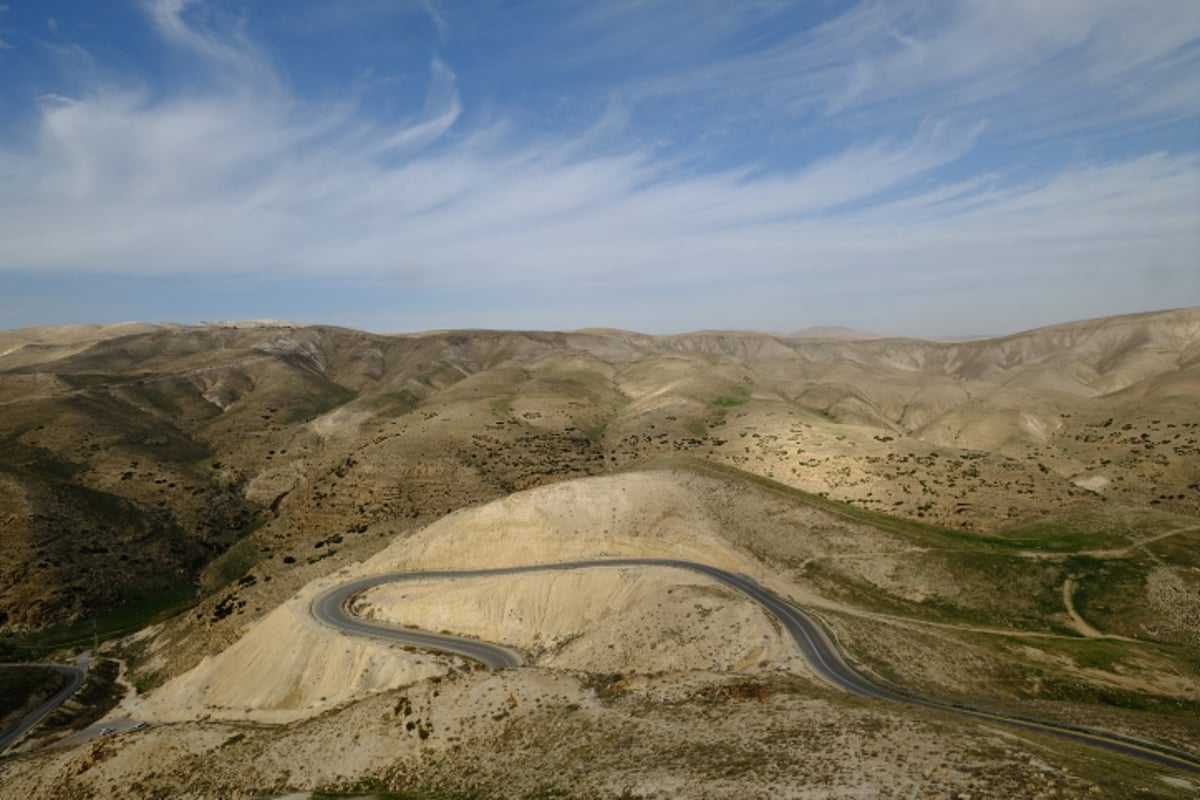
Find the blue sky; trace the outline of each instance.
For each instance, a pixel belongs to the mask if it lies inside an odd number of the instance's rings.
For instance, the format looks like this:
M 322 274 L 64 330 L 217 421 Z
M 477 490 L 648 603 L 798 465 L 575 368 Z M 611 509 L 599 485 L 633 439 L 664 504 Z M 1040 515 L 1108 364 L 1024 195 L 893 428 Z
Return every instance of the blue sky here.
M 1001 333 L 1071 319 L 1200 304 L 1200 11 L 1192 0 L 889 0 L 885 2 L 674 0 L 503 2 L 499 0 L 0 0 L 0 328 L 81 322 L 279 318 L 346 325 L 384 332 L 466 327 L 539 328 L 621 327 L 653 332 L 734 327 L 778 331 L 833 324 L 911 335 Z

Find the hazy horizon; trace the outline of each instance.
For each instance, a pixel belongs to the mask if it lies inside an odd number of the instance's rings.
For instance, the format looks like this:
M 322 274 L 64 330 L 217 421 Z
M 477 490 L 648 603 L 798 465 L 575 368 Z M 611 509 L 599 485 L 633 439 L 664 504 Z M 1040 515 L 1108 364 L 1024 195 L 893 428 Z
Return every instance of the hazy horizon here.
M 787 330 L 700 327 L 691 329 L 654 331 L 608 326 L 587 326 L 567 328 L 505 327 L 490 328 L 471 326 L 456 328 L 388 329 L 357 328 L 328 321 L 266 318 L 219 319 L 182 322 L 177 320 L 129 319 L 100 322 L 86 321 L 68 322 L 0 329 L 0 334 L 7 331 L 49 328 L 130 325 L 197 327 L 210 326 L 251 327 L 255 326 L 344 327 L 378 335 L 408 336 L 460 331 L 464 332 L 481 331 L 511 332 L 576 333 L 591 331 L 613 331 L 652 336 L 677 336 L 708 333 L 735 333 L 782 337 L 843 338 L 847 339 L 902 338 L 921 339 L 948 344 L 978 340 L 999 339 L 1031 332 L 1042 328 L 1090 322 L 1118 317 L 1130 317 L 1187 311 L 1192 307 L 1179 307 L 1132 312 L 1125 314 L 1056 321 L 1037 326 L 1012 330 L 934 334 L 906 333 L 882 330 L 866 330 L 840 325 L 815 324 Z

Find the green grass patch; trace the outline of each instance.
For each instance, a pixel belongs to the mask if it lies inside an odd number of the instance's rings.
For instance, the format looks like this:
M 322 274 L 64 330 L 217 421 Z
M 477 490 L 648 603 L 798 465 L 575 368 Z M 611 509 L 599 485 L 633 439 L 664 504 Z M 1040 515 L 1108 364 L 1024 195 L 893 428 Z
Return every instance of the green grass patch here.
M 366 403 L 369 409 L 379 415 L 388 417 L 401 416 L 411 411 L 421 403 L 421 399 L 412 392 L 407 390 L 388 392 L 371 396 Z
M 1129 545 L 1129 537 L 1116 532 L 1099 532 L 1094 529 L 1061 523 L 1053 520 L 1044 520 L 1020 528 L 1001 530 L 995 538 L 998 546 L 1054 553 L 1070 553 L 1091 549 L 1116 549 Z
M 626 398 L 619 394 L 607 380 L 600 376 L 552 368 L 545 368 L 535 371 L 525 386 L 520 387 L 518 391 L 522 397 L 543 397 L 560 402 L 565 399 L 569 402 L 584 403 L 597 409 L 602 410 L 624 402 Z
M 90 429 L 107 432 L 121 431 L 123 435 L 114 444 L 119 447 L 145 452 L 157 459 L 185 464 L 197 462 L 211 455 L 211 449 L 205 444 L 195 440 L 165 420 L 146 413 L 125 400 L 102 393 L 88 393 L 65 398 L 60 402 L 64 412 L 84 422 Z
M 59 405 L 50 401 L 30 402 L 14 402 L 7 406 L 4 414 L 0 416 L 0 443 L 16 442 L 23 435 L 42 426 L 52 426 L 58 419 L 62 411 Z
M 1084 556 L 1071 556 L 1066 561 L 1066 566 L 1078 582 L 1073 601 L 1075 608 L 1083 618 L 1102 631 L 1146 639 L 1146 631 L 1155 628 L 1160 618 L 1147 599 L 1147 574 L 1152 565 L 1148 559 L 1143 562 L 1131 559 L 1100 559 Z
M 356 397 L 356 393 L 330 381 L 324 381 L 322 386 L 315 386 L 309 391 L 303 394 L 293 403 L 289 412 L 284 421 L 286 425 L 309 421 L 345 404 Z
M 641 467 L 677 468 L 750 483 L 843 518 L 903 536 L 911 542 L 928 547 L 1015 553 L 1024 550 L 1052 553 L 1069 554 L 1081 550 L 1121 548 L 1141 538 L 1200 523 L 1196 518 L 1129 508 L 1116 509 L 1112 516 L 1086 510 L 989 534 L 953 529 L 893 516 L 812 494 L 760 475 L 731 466 L 702 460 L 683 455 L 672 455 L 646 462 Z M 1193 554 L 1192 558 L 1200 562 L 1200 555 Z M 1170 537 L 1159 542 L 1172 542 Z
M 158 384 L 139 383 L 125 386 L 122 392 L 129 398 L 168 414 L 177 415 L 182 414 L 182 407 L 178 399 Z
M 1063 564 L 994 552 L 934 551 L 923 557 L 934 570 L 951 576 L 951 590 L 957 594 L 956 606 L 964 618 L 997 627 L 1030 629 L 1074 635 L 1074 630 L 1060 620 L 1065 612 L 1061 590 L 1068 571 Z
M 730 394 L 720 395 L 708 402 L 712 408 L 705 420 L 688 424 L 688 428 L 696 437 L 702 437 L 707 433 L 709 425 L 722 424 L 728 412 L 732 409 L 743 405 L 749 400 L 749 392 L 744 386 L 734 385 Z
M 148 624 L 172 615 L 193 605 L 195 601 L 195 590 L 189 581 L 180 580 L 165 587 L 144 592 L 116 603 L 100 611 L 93 616 L 76 622 L 53 625 L 37 631 L 0 636 L 0 657 L 18 661 L 35 661 L 62 649 L 91 647 L 96 643 L 130 633 Z
M 1163 538 L 1145 545 L 1143 550 L 1156 558 L 1175 567 L 1196 569 L 1200 567 L 1200 530 L 1190 530 Z
M 131 501 L 118 495 L 73 484 L 68 484 L 63 487 L 65 495 L 85 509 L 87 514 L 94 518 L 119 520 L 135 530 L 143 528 L 148 524 L 143 512 Z
M 463 380 L 468 376 L 455 366 L 445 363 L 439 363 L 415 377 L 417 381 L 436 390 L 440 390 Z
M 682 469 L 702 474 L 749 483 L 827 512 L 836 517 L 872 526 L 884 531 L 901 535 L 914 543 L 932 547 L 971 549 L 981 546 L 1004 547 L 1004 540 L 964 531 L 945 528 L 926 523 L 895 517 L 826 498 L 792 487 L 769 478 L 728 465 L 703 460 L 684 455 L 670 455 L 648 461 L 638 468 L 656 467 Z
M 590 442 L 595 445 L 601 445 L 609 427 L 624 415 L 632 405 L 631 400 L 619 395 L 619 400 L 605 408 L 597 408 L 597 415 L 589 419 L 582 418 L 576 423 Z
M 1073 635 L 1074 631 L 1057 620 L 1062 612 L 1060 566 L 992 554 L 954 552 L 929 554 L 921 557 L 933 560 L 927 567 L 954 577 L 952 590 L 957 596 L 936 596 L 920 601 L 907 599 L 839 570 L 836 562 L 816 560 L 807 564 L 805 576 L 821 593 L 861 608 L 916 620 L 1004 629 L 1017 629 Z
M 12 472 L 22 472 L 54 481 L 70 481 L 72 477 L 87 467 L 68 460 L 44 448 L 27 445 L 17 441 L 15 437 L 9 438 L 0 438 L 0 468 Z
M 69 481 L 73 476 L 86 469 L 85 465 L 78 464 L 55 456 L 47 452 L 43 456 L 31 463 L 26 465 L 26 469 L 44 476 L 61 481 Z
M 1039 698 L 1105 706 L 1149 713 L 1158 716 L 1181 716 L 1188 720 L 1200 717 L 1200 703 L 1176 698 L 1130 691 L 1114 687 L 1082 682 L 1074 679 L 1044 673 L 1039 676 Z
M 1090 510 L 1073 510 L 1068 512 L 998 530 L 995 536 L 1003 546 L 1049 552 L 1067 553 L 1091 549 L 1116 549 L 1128 546 L 1131 542 L 1130 528 L 1124 525 L 1113 525 L 1111 521 Z
M 1086 517 L 1075 521 L 1076 528 L 1027 527 L 1023 536 L 987 535 L 955 530 L 898 518 L 816 496 L 763 477 L 728 466 L 672 455 L 638 466 L 683 469 L 757 486 L 828 513 L 832 518 L 869 526 L 930 550 L 918 556 L 919 570 L 931 570 L 947 579 L 945 590 L 919 603 L 861 579 L 835 562 L 812 561 L 807 568 L 808 578 L 829 595 L 876 611 L 934 621 L 1075 635 L 1067 623 L 1061 594 L 1063 582 L 1070 576 L 1079 582 L 1074 603 L 1084 618 L 1106 632 L 1144 638 L 1143 624 L 1153 626 L 1153 613 L 1146 601 L 1145 577 L 1153 562 L 1135 552 L 1130 558 L 1098 558 L 1074 554 L 1065 548 L 1076 545 L 1094 546 L 1095 538 L 1082 530 Z M 1054 553 L 1059 558 L 1037 559 L 1020 554 L 1025 550 Z M 1186 534 L 1179 534 L 1179 547 L 1186 547 Z M 1158 540 L 1164 544 L 1176 537 Z
M 1139 654 L 1143 654 L 1151 650 L 1153 646 L 1140 643 L 1129 643 L 1116 640 L 1081 638 L 1074 640 L 1046 640 L 1035 642 L 1024 642 L 1024 646 L 1032 646 L 1048 654 L 1064 656 L 1072 660 L 1077 667 L 1111 672 L 1135 659 Z
M 140 379 L 141 376 L 106 373 L 59 373 L 57 377 L 75 389 L 86 389 L 112 385 L 122 385 Z
M 1105 504 L 1101 506 L 1086 506 L 1069 510 L 1041 519 L 997 531 L 995 536 L 1008 546 L 1050 552 L 1070 553 L 1085 550 L 1108 550 L 1125 548 L 1137 542 L 1175 529 L 1190 527 L 1200 523 L 1196 518 L 1156 511 L 1144 508 Z
M 257 541 L 252 538 L 242 538 L 210 563 L 200 575 L 199 584 L 202 593 L 207 595 L 217 591 L 242 577 L 261 561 L 262 557 Z M 247 530 L 242 536 L 247 536 L 253 530 Z M 256 520 L 257 526 L 261 526 L 261 520 Z

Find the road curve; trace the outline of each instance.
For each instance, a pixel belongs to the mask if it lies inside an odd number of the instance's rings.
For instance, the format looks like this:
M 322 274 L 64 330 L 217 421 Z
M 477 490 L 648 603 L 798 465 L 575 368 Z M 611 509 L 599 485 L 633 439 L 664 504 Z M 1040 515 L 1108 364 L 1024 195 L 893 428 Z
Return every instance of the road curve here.
M 68 679 L 64 687 L 24 718 L 15 729 L 0 737 L 0 754 L 16 742 L 27 732 L 55 710 L 81 687 L 86 676 L 86 669 L 58 664 L 20 663 L 0 665 L 0 667 L 32 667 L 52 669 Z
M 314 599 L 310 613 L 325 625 L 347 632 L 406 643 L 418 647 L 465 656 L 494 668 L 514 668 L 521 665 L 521 656 L 513 650 L 478 640 L 429 632 L 358 618 L 349 611 L 350 600 L 365 591 L 381 584 L 411 581 L 514 575 L 537 572 L 619 567 L 660 567 L 677 568 L 703 574 L 746 595 L 775 615 L 800 649 L 811 669 L 826 682 L 858 696 L 941 710 L 1031 732 L 1043 733 L 1200 775 L 1200 757 L 1122 735 L 921 696 L 876 683 L 850 665 L 826 627 L 817 618 L 774 594 L 749 577 L 707 565 L 683 560 L 638 558 L 616 558 L 565 562 L 483 570 L 407 572 L 381 574 L 343 584 Z

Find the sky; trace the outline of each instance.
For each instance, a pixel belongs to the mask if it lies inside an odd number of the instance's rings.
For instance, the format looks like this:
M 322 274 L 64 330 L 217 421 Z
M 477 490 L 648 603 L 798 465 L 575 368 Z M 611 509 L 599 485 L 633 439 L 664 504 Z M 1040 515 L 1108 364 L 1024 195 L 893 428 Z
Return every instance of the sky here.
M 1200 304 L 1200 7 L 1192 0 L 879 0 L 875 2 L 755 0 L 0 0 L 0 328 L 129 320 L 182 322 L 264 318 L 344 325 L 385 333 L 450 328 L 569 329 L 603 326 L 662 333 L 719 328 L 785 332 L 824 324 L 917 336 L 1000 334 L 1068 320 Z

